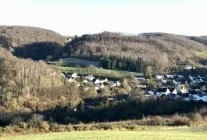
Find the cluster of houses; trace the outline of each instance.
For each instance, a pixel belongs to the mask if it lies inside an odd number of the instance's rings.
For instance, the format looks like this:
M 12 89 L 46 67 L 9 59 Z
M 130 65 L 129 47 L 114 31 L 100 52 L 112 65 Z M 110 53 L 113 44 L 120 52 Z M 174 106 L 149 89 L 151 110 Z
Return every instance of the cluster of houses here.
M 85 83 L 89 83 L 93 84 L 92 88 L 97 91 L 105 87 L 105 86 L 109 86 L 110 88 L 119 87 L 121 84 L 122 83 L 118 80 L 109 80 L 106 78 L 97 78 L 92 75 L 85 75 L 87 76 L 83 77 L 83 81 L 81 82 Z M 81 76 L 76 73 L 66 73 L 65 76 L 68 82 L 74 82 L 77 78 L 81 78 L 79 77 Z M 90 87 L 85 87 L 84 90 L 86 91 L 90 89 L 92 87 L 88 88 Z
M 164 75 L 157 75 L 154 77 L 159 84 L 159 88 L 155 89 L 149 89 L 148 85 L 146 83 L 146 79 L 143 77 L 135 77 L 136 80 L 140 81 L 141 84 L 138 84 L 137 87 L 142 89 L 147 92 L 146 93 L 146 98 L 150 98 L 152 96 L 156 98 L 160 98 L 164 96 L 169 100 L 173 100 L 196 101 L 202 101 L 207 103 L 207 75 L 202 77 L 203 76 L 198 75 L 196 76 L 190 75 L 187 77 L 181 74 L 166 74 Z M 97 91 L 107 86 L 110 88 L 112 88 L 121 86 L 121 82 L 118 79 L 114 80 L 110 80 L 104 77 L 103 78 L 99 78 L 95 77 L 92 75 L 87 75 L 83 77 L 81 82 L 85 83 L 85 85 L 87 85 L 86 83 L 88 83 L 93 86 L 85 86 L 84 87 L 85 92 L 86 91 L 92 88 L 92 89 Z M 73 82 L 78 78 L 81 76 L 76 73 L 67 73 L 65 74 L 64 75 L 68 82 Z M 188 69 L 188 67 L 185 68 Z
M 157 81 L 161 83 L 161 87 L 157 89 L 153 89 L 148 91 L 146 95 L 148 97 L 152 96 L 156 96 L 156 98 L 161 98 L 159 97 L 167 96 L 168 100 L 172 100 L 179 99 L 186 101 L 202 101 L 207 103 L 207 76 L 203 77 L 199 76 L 201 75 L 193 76 L 189 75 L 188 77 L 183 76 L 183 75 L 170 74 L 166 74 L 164 75 L 156 75 L 155 78 Z

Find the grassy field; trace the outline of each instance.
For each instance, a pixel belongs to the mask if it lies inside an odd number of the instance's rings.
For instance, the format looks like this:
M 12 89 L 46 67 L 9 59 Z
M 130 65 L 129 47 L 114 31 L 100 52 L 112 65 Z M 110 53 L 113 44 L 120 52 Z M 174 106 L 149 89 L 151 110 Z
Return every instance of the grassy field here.
M 58 65 L 59 60 L 51 62 L 49 63 L 51 64 L 50 67 L 55 68 L 53 69 L 59 70 L 63 72 L 75 72 L 79 74 L 83 74 L 86 75 L 90 74 L 98 76 L 113 77 L 119 78 L 121 77 L 133 75 L 139 76 L 144 74 L 131 72 L 126 71 L 110 70 L 98 68 L 99 66 L 99 61 L 92 61 L 81 59 L 69 57 L 70 58 L 66 58 L 62 59 L 64 63 L 65 63 L 67 67 L 64 66 L 64 67 L 56 65 L 57 63 Z M 86 68 L 89 66 L 96 66 L 93 68 Z M 78 65 L 79 67 L 76 66 Z
M 50 67 L 63 72 L 76 72 L 80 74 L 85 74 L 83 75 L 91 74 L 99 76 L 111 77 L 115 77 L 119 78 L 121 77 L 133 75 L 137 76 L 141 76 L 143 75 L 142 73 L 138 73 L 126 71 L 110 70 L 98 68 L 83 68 L 69 67 L 65 67 L 54 65 L 49 65 Z
M 91 131 L 71 132 L 51 133 L 46 134 L 28 135 L 23 136 L 5 137 L 2 140 L 51 140 L 207 140 L 207 132 L 203 132 L 183 131 L 179 131 L 177 130 L 173 131 L 168 130 L 164 131 Z
M 195 52 L 195 55 L 200 58 L 205 59 L 207 59 L 207 52 Z
M 84 67 L 92 65 L 96 67 L 97 67 L 101 64 L 100 63 L 99 61 L 94 61 L 86 60 L 77 58 L 67 57 L 69 58 L 64 58 L 62 59 L 65 64 L 67 64 L 67 66 L 74 67 L 77 65 Z M 50 63 L 54 63 L 54 64 L 59 62 L 59 60 L 57 60 Z

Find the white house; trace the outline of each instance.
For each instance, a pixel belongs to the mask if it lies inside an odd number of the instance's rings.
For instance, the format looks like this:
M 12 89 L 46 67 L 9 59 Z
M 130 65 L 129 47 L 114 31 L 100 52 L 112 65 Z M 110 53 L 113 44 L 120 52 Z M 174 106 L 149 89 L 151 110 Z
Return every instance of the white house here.
M 178 84 L 176 87 L 177 93 L 181 93 L 184 94 L 188 93 L 188 90 L 185 84 Z
M 121 84 L 120 80 L 119 82 L 118 80 L 116 83 L 116 87 L 117 85 L 119 87 Z
M 170 92 L 170 94 L 177 94 L 177 92 L 176 88 L 169 88 Z
M 93 75 L 89 75 L 85 77 L 86 80 L 91 81 L 95 78 L 94 77 Z
M 70 76 L 73 78 L 77 78 L 78 76 L 78 74 L 76 73 L 74 73 Z
M 144 85 L 137 85 L 138 88 L 146 88 L 148 86 Z
M 190 70 L 194 67 L 187 65 L 183 68 L 186 70 Z
M 101 84 L 101 81 L 98 79 L 96 79 L 94 83 L 95 85 L 100 84 Z
M 67 73 L 66 76 L 68 79 L 71 78 L 75 79 L 76 77 L 77 79 L 78 75 L 79 74 L 75 73 L 70 74 L 72 73 Z
M 166 74 L 166 77 L 169 78 L 174 78 L 174 75 Z
M 87 80 L 83 80 L 83 83 L 88 83 L 88 81 Z
M 160 80 L 164 78 L 164 76 L 162 75 L 157 75 L 154 77 L 158 80 Z
M 96 86 L 95 84 L 95 88 L 94 86 L 95 90 L 98 90 L 104 88 L 105 87 L 102 83 L 101 85 L 97 84 Z
M 62 73 L 60 73 L 60 77 L 65 78 L 65 75 Z
M 94 83 L 95 85 L 98 84 L 102 84 L 108 81 L 107 77 L 106 79 L 102 80 L 96 79 Z
M 164 84 L 168 83 L 167 82 L 167 80 L 163 79 L 161 79 L 161 82 Z
M 162 89 L 158 89 L 156 93 L 157 98 L 158 97 L 161 97 L 162 95 L 166 95 L 170 94 L 170 90 L 167 88 L 160 88 Z
M 102 84 L 109 81 L 108 80 L 106 77 L 104 80 L 100 80 L 100 81 Z
M 146 93 L 149 93 L 147 94 L 154 95 L 154 91 L 151 90 Z

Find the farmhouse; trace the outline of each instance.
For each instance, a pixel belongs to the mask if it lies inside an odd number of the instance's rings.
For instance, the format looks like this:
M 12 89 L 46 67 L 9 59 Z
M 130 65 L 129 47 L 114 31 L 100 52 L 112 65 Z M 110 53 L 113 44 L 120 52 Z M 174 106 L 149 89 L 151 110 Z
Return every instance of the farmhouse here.
M 169 88 L 170 92 L 170 94 L 177 94 L 177 92 L 176 88 Z
M 77 73 L 67 73 L 66 76 L 68 79 L 71 78 L 75 79 L 76 77 L 77 79 L 78 75 Z
M 85 79 L 91 82 L 94 78 L 94 76 L 93 75 L 89 75 L 85 77 Z
M 187 65 L 183 68 L 186 70 L 190 70 L 194 67 Z
M 166 95 L 170 94 L 170 90 L 167 88 L 161 88 L 157 90 L 156 95 L 157 97 L 161 97 L 162 95 Z
M 158 80 L 160 80 L 164 78 L 164 75 L 157 75 L 154 77 Z
M 188 92 L 188 90 L 185 84 L 178 84 L 176 87 L 177 93 L 182 94 L 187 94 Z
M 100 84 L 102 84 L 108 81 L 108 79 L 106 78 L 103 80 L 96 79 L 94 83 L 95 85 Z

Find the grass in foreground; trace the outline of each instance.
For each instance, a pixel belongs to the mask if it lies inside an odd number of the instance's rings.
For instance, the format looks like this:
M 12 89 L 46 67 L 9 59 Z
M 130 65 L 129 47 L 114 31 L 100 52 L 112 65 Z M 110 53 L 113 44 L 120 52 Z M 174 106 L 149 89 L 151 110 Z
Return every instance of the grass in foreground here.
M 180 131 L 176 130 L 176 131 L 165 130 L 161 131 L 88 131 L 72 132 L 52 133 L 45 134 L 29 135 L 22 136 L 6 137 L 2 138 L 5 140 L 207 140 L 207 132 L 202 132 L 184 131 Z

